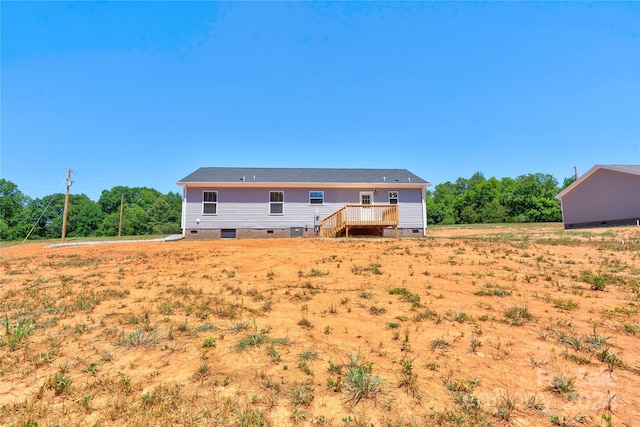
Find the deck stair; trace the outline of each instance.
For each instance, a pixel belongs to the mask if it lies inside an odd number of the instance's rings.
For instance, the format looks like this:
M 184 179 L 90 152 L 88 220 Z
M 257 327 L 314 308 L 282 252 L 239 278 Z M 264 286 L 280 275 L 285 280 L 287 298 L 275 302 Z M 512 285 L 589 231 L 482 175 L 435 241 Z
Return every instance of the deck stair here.
M 378 232 L 381 236 L 384 229 L 390 227 L 394 229 L 396 237 L 398 236 L 399 212 L 398 205 L 346 205 L 341 208 L 322 220 L 320 224 L 320 237 L 335 237 L 340 236 L 344 233 L 345 237 L 349 237 L 349 232 L 355 229 L 369 229 Z

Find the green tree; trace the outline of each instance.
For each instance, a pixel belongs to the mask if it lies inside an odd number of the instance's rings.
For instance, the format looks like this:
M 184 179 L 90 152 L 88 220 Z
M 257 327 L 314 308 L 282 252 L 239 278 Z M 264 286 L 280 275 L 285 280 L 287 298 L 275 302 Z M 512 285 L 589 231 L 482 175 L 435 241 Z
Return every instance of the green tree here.
M 25 210 L 25 219 L 30 225 L 30 238 L 53 238 L 61 236 L 62 228 L 62 218 L 64 210 L 64 194 L 60 193 L 50 195 L 46 196 L 41 199 L 34 199 L 29 202 Z
M 90 199 L 82 193 L 81 195 L 70 195 L 67 231 L 68 236 L 82 237 L 95 236 L 103 219 L 104 215 L 98 204 Z
M 503 178 L 499 180 L 493 177 L 486 179 L 482 173 L 477 172 L 468 179 L 460 177 L 454 183 L 448 182 L 436 185 L 433 191 L 427 191 L 426 203 L 428 219 L 431 224 L 460 223 L 526 222 L 561 221 L 560 204 L 554 197 L 559 191 L 557 181 L 551 175 L 538 173 L 519 176 L 515 179 L 509 178 Z
M 510 193 L 506 194 L 504 198 L 506 208 L 507 208 L 511 217 L 516 221 L 530 222 L 549 221 L 561 221 L 561 215 L 560 204 L 554 197 L 559 191 L 556 179 L 552 175 L 536 173 L 532 174 L 522 175 L 516 178 L 514 185 Z
M 21 237 L 21 232 L 26 226 L 22 224 L 24 220 L 25 208 L 29 200 L 18 188 L 16 184 L 3 178 L 0 181 L 0 239 L 5 240 L 14 240 Z
M 156 190 L 143 187 L 128 187 L 118 186 L 108 190 L 104 190 L 101 194 L 98 203 L 104 215 L 101 224 L 98 228 L 97 234 L 104 235 L 118 235 L 120 205 L 124 199 L 122 229 L 122 235 L 167 234 L 180 232 L 180 223 L 182 203 L 182 197 L 177 193 L 169 192 L 166 196 Z

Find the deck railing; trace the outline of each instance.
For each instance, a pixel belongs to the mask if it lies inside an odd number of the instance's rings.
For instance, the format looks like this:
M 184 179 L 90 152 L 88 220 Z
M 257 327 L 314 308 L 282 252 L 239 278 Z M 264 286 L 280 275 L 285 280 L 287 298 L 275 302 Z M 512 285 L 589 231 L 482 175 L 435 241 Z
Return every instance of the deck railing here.
M 349 228 L 358 227 L 374 227 L 378 228 L 393 227 L 397 230 L 399 219 L 399 214 L 398 205 L 347 205 L 322 220 L 320 226 L 320 237 L 327 237 L 335 236 L 339 233 L 346 229 L 347 236 Z

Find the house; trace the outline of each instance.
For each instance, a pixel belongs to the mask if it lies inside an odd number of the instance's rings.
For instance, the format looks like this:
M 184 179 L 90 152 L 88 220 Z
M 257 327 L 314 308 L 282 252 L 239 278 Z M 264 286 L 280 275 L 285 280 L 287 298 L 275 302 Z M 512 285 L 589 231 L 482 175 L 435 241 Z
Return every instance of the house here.
M 425 236 L 427 223 L 425 201 L 425 190 L 431 184 L 405 169 L 279 168 L 202 167 L 177 182 L 183 189 L 182 228 L 184 238 L 195 238 L 326 237 L 360 234 L 371 234 L 387 236 Z
M 564 227 L 568 228 L 589 227 L 607 225 L 638 225 L 640 218 L 640 165 L 596 165 L 556 196 L 561 202 Z

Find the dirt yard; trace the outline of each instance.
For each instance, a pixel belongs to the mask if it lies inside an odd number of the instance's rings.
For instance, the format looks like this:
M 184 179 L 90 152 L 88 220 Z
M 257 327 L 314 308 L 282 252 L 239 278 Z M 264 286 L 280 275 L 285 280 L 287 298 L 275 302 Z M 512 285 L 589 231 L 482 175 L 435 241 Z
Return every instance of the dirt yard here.
M 467 425 L 640 425 L 640 228 L 634 227 L 564 231 L 558 225 L 544 226 L 446 227 L 430 229 L 426 239 L 308 239 L 141 242 L 46 248 L 42 242 L 4 247 L 0 253 L 0 301 L 3 326 L 0 331 L 0 424 L 5 425 L 160 425 L 281 426 L 292 425 L 360 426 Z

